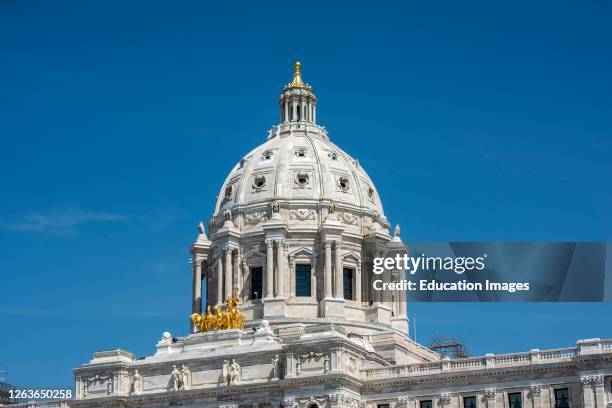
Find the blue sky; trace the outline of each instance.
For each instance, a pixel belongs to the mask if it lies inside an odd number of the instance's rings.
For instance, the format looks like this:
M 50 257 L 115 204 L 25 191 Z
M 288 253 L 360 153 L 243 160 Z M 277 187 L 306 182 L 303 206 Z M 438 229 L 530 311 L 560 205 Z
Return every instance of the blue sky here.
M 278 121 L 277 97 L 291 76 L 291 62 L 298 57 L 303 63 L 303 75 L 319 95 L 318 120 L 330 130 L 332 140 L 359 160 L 376 183 L 389 219 L 401 225 L 405 241 L 496 240 L 611 240 L 612 221 L 612 152 L 612 2 L 605 0 L 520 2 L 380 2 L 376 3 L 334 2 L 223 3 L 138 1 L 106 2 L 0 0 L 0 325 L 5 342 L 0 352 L 0 368 L 8 369 L 9 382 L 24 386 L 72 386 L 71 368 L 88 361 L 97 348 L 123 347 L 140 355 L 151 353 L 162 331 L 187 334 L 191 281 L 187 250 L 196 234 L 196 223 L 211 216 L 215 197 L 229 169 L 250 149 L 265 140 L 267 130 Z M 612 305 L 604 304 L 410 304 L 410 310 L 417 313 L 417 340 L 427 343 L 436 334 L 463 337 L 474 355 L 573 345 L 581 337 L 612 337 Z

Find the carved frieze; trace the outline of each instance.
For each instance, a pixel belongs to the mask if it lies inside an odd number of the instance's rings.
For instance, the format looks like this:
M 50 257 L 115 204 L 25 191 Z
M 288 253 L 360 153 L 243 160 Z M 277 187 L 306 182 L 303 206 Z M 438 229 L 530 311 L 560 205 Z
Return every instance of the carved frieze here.
M 341 222 L 348 225 L 358 225 L 358 218 L 357 216 L 347 212 L 340 212 L 339 211 L 338 216 Z
M 290 213 L 290 219 L 296 219 L 301 221 L 310 220 L 315 220 L 315 212 L 314 210 L 306 209 L 297 209 L 295 210 L 291 210 Z
M 256 225 L 262 222 L 264 222 L 268 220 L 267 212 L 263 211 L 259 211 L 261 212 L 254 212 L 248 213 L 244 215 L 245 223 L 247 225 Z

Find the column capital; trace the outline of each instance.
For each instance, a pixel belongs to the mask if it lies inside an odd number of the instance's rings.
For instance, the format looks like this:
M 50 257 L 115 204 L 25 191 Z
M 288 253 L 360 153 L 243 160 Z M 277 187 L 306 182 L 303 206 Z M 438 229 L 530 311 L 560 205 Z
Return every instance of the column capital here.
M 274 245 L 274 239 L 270 238 L 269 238 L 265 240 L 265 243 L 267 247 L 270 247 Z
M 207 257 L 200 255 L 199 255 L 192 257 L 189 261 L 189 263 L 193 264 L 194 266 L 199 265 L 200 265 L 205 261 L 207 260 Z
M 324 246 L 327 250 L 327 248 L 331 248 L 332 244 L 332 241 L 326 241 L 324 242 Z
M 230 242 L 224 242 L 221 247 L 223 251 L 228 251 L 239 250 L 240 246 L 236 243 Z

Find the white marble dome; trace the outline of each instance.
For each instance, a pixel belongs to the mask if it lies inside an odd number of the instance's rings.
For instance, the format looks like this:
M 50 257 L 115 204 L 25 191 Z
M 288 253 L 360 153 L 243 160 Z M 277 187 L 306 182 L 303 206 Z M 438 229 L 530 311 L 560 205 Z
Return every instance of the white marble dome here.
M 383 218 L 383 209 L 375 186 L 359 162 L 332 143 L 324 129 L 314 124 L 299 124 L 289 123 L 273 128 L 267 141 L 254 149 L 235 165 L 220 190 L 214 214 L 220 214 L 227 210 L 243 209 L 254 204 L 259 204 L 276 200 L 310 202 L 325 202 L 332 201 L 344 207 L 349 207 L 356 211 L 373 214 L 377 218 Z

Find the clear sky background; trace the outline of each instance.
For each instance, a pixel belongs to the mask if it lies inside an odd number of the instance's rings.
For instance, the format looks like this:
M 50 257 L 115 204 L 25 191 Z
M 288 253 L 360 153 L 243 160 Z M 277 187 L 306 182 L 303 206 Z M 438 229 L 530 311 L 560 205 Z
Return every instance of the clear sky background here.
M 96 349 L 122 347 L 140 356 L 152 353 L 162 331 L 187 335 L 191 282 L 188 248 L 196 236 L 196 224 L 210 217 L 215 198 L 228 171 L 248 151 L 265 140 L 267 130 L 278 121 L 277 97 L 291 77 L 293 59 L 303 61 L 303 75 L 319 96 L 318 121 L 329 129 L 333 141 L 359 160 L 375 182 L 390 222 L 401 224 L 404 241 L 495 240 L 611 240 L 612 236 L 612 78 L 612 0 L 550 1 L 319 2 L 273 2 L 48 1 L 0 0 L 0 334 L 0 368 L 7 369 L 9 381 L 22 386 L 72 386 L 72 368 L 88 361 Z M 436 334 L 463 337 L 474 355 L 567 346 L 584 337 L 612 337 L 612 304 L 409 304 L 410 310 L 417 313 L 417 340 L 426 343 Z

